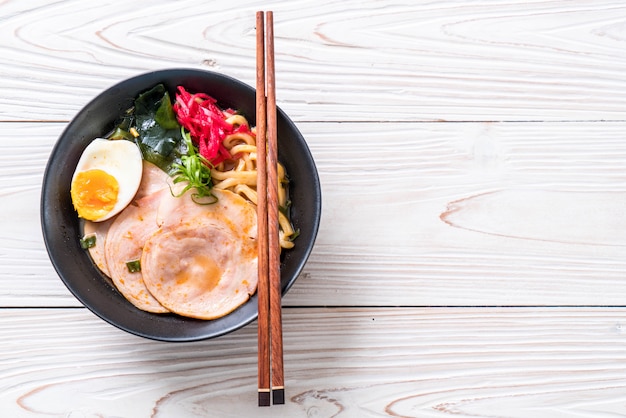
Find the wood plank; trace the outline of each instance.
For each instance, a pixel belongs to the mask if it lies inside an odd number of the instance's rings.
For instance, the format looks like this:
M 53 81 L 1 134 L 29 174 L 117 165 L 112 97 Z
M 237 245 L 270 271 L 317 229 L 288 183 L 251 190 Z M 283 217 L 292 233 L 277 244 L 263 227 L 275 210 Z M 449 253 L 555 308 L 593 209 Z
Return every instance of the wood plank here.
M 272 4 L 276 14 L 278 90 L 279 105 L 298 121 L 357 121 L 596 120 L 626 120 L 626 49 L 623 42 L 621 17 L 626 7 L 620 0 L 564 2 L 545 1 L 469 2 L 460 0 L 399 2 L 370 0 L 357 3 L 329 1 L 295 2 L 281 0 Z M 117 0 L 95 5 L 80 0 L 0 2 L 0 55 L 1 89 L 4 99 L 0 104 L 0 120 L 68 120 L 98 92 L 127 77 L 157 69 L 173 67 L 202 68 L 222 72 L 254 85 L 254 10 L 266 8 L 266 2 L 234 0 L 222 5 L 203 2 L 165 2 Z
M 315 248 L 303 274 L 284 300 L 288 306 L 321 305 L 347 306 L 622 305 L 626 299 L 626 238 L 625 234 L 626 184 L 623 169 L 626 157 L 626 123 L 462 123 L 458 124 L 400 123 L 395 124 L 301 123 L 301 127 L 317 163 L 323 190 L 323 216 Z M 49 152 L 64 124 L 21 123 L 0 123 L 0 137 L 14 139 L 0 142 L 0 252 L 4 260 L 0 278 L 0 306 L 79 306 L 57 277 L 45 252 L 39 225 L 39 199 L 42 175 Z
M 626 299 L 624 284 L 626 184 L 622 168 L 626 151 L 622 124 L 584 123 L 474 123 L 470 124 L 428 124 L 342 125 L 321 124 L 309 136 L 322 179 L 324 213 L 319 237 L 311 262 L 287 299 L 289 303 L 332 305 L 514 305 L 622 305 Z
M 459 416 L 487 417 L 622 416 L 626 386 L 626 348 L 624 336 L 626 309 L 507 308 L 351 309 L 307 309 L 286 309 L 284 313 L 286 406 L 259 409 L 256 405 L 256 324 L 215 340 L 182 344 L 160 343 L 133 337 L 105 324 L 83 309 L 0 309 L 0 408 L 4 415 L 13 417 L 50 416 L 78 417 L 97 416 L 170 417 L 187 418 L 205 416 L 236 417 L 242 416 L 339 417 L 410 416 L 430 417 Z
M 2 269 L 0 269 L 0 306 L 79 306 L 58 277 L 48 257 L 42 237 L 40 217 L 40 202 L 41 188 L 45 167 L 54 143 L 66 124 L 62 123 L 0 123 L 0 193 L 0 256 L 2 260 Z

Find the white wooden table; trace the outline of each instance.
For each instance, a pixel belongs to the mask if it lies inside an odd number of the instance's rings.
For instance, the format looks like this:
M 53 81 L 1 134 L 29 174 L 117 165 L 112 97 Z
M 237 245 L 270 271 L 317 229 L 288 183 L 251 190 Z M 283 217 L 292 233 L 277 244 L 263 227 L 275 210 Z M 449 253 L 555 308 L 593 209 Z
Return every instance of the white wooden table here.
M 150 1 L 16 0 L 0 3 L 0 417 L 382 417 L 626 417 L 626 5 L 622 0 L 574 1 L 322 1 Z M 52 268 L 40 233 L 39 202 L 43 172 L 51 148 L 69 120 L 97 93 L 125 78 L 154 69 L 177 67 L 203 68 L 225 73 L 254 85 L 254 11 L 275 10 L 277 89 L 279 105 L 293 118 L 307 140 L 319 169 L 323 195 L 323 217 L 315 249 L 304 271 L 283 301 L 286 389 L 286 405 L 259 409 L 256 405 L 256 323 L 218 339 L 194 343 L 161 343 L 129 335 L 99 320 L 72 297 Z

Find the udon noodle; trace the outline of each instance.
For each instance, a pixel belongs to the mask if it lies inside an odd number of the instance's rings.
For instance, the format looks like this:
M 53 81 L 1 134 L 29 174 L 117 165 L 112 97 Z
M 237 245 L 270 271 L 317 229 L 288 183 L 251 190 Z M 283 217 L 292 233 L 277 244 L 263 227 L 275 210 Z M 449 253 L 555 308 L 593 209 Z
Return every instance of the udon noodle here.
M 214 188 L 220 190 L 228 190 L 240 195 L 254 204 L 257 205 L 257 191 L 256 187 L 257 181 L 257 148 L 255 136 L 256 132 L 255 128 L 250 128 L 251 133 L 239 132 L 228 135 L 223 142 L 224 147 L 229 151 L 234 159 L 221 162 L 210 170 Z M 279 209 L 280 239 L 280 246 L 284 249 L 289 249 L 294 247 L 293 240 L 295 232 L 290 221 L 283 211 Z M 279 163 L 277 168 L 278 182 L 278 204 L 280 208 L 286 209 L 288 205 L 287 179 L 284 167 Z M 247 119 L 241 115 L 231 115 L 226 121 L 235 126 L 245 125 L 249 126 Z

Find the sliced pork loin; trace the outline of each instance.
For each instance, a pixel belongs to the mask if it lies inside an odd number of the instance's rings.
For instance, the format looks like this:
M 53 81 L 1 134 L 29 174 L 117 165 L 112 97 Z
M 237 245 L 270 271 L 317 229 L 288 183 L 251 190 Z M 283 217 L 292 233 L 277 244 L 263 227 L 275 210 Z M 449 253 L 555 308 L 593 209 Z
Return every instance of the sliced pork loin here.
M 218 203 L 207 205 L 199 205 L 190 198 L 190 192 L 175 200 L 164 200 L 160 210 L 161 228 L 148 239 L 144 247 L 141 262 L 144 283 L 157 300 L 170 311 L 186 316 L 203 319 L 213 319 L 226 315 L 244 303 L 257 289 L 257 250 L 256 241 L 257 225 L 255 208 L 240 196 L 227 191 L 214 191 Z
M 157 222 L 157 211 L 163 197 L 171 196 L 169 189 L 161 189 L 135 201 L 119 214 L 109 228 L 105 245 L 105 251 L 106 261 L 112 280 L 119 291 L 132 303 L 141 310 L 157 313 L 169 312 L 153 296 L 145 286 L 142 271 L 132 272 L 127 263 L 140 261 L 146 240 L 160 228 Z

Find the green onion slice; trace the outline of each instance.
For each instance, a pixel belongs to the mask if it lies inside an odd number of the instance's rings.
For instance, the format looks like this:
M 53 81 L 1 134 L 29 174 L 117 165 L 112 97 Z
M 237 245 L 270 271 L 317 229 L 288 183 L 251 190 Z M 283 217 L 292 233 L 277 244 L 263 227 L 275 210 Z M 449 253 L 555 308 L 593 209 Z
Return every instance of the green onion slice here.
M 142 271 L 141 270 L 141 265 L 140 260 L 132 260 L 134 261 L 130 261 L 126 262 L 126 265 L 130 273 L 134 273 Z
M 94 234 L 87 234 L 89 235 L 85 235 L 81 240 L 80 238 L 80 244 L 82 249 L 88 249 L 94 247 L 96 244 L 96 235 Z

